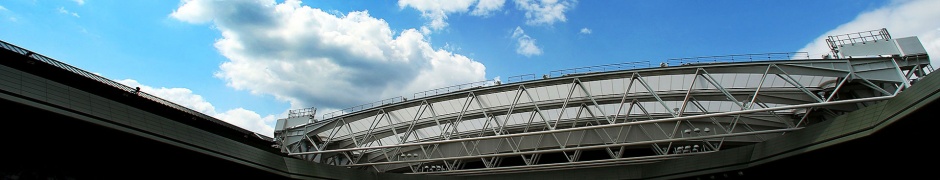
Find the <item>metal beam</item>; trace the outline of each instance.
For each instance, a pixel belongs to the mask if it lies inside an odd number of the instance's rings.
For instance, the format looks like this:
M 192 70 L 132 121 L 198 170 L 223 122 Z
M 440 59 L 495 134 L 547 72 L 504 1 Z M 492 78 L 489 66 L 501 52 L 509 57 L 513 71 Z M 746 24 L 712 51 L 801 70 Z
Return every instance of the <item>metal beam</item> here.
M 639 145 L 657 143 L 662 143 L 676 141 L 685 141 L 706 139 L 727 137 L 736 136 L 741 136 L 763 134 L 788 132 L 798 130 L 803 128 L 795 128 L 791 129 L 779 129 L 759 131 L 728 134 L 723 134 L 703 136 L 668 139 L 637 142 L 623 143 L 604 145 L 586 146 L 563 149 L 554 149 L 530 151 L 513 153 L 491 154 L 487 154 L 468 156 L 451 157 L 441 158 L 435 158 L 419 160 L 400 161 L 390 162 L 379 162 L 345 165 L 348 166 L 365 166 L 387 164 L 414 163 L 418 162 L 441 161 L 446 160 L 469 159 L 491 157 L 508 156 L 512 156 L 526 154 L 539 154 L 560 152 L 576 150 L 582 150 L 603 148 L 610 147 L 624 146 Z

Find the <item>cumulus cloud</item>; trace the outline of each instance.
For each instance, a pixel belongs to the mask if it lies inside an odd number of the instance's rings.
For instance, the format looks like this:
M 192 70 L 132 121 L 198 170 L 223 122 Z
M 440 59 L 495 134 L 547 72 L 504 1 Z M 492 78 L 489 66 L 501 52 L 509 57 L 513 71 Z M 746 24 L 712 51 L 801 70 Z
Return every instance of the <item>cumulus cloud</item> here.
M 71 0 L 75 2 L 79 5 L 82 5 L 86 2 L 83 0 Z
M 936 7 L 940 7 L 940 1 L 932 0 L 896 0 L 883 7 L 859 14 L 855 19 L 839 26 L 819 36 L 815 40 L 798 51 L 803 52 L 808 52 L 814 57 L 819 57 L 828 53 L 829 49 L 824 39 L 831 35 L 837 35 L 886 28 L 894 38 L 899 38 L 911 36 L 917 36 L 927 51 L 929 55 L 937 56 L 940 55 L 940 11 L 936 11 Z M 931 64 L 937 64 L 940 58 L 933 58 Z
M 587 28 L 582 28 L 579 33 L 580 34 L 591 34 L 592 32 L 592 30 Z
M 431 27 L 429 29 L 438 30 L 442 29 L 448 25 L 446 21 L 449 14 L 460 13 L 465 13 L 469 11 L 471 6 L 475 7 L 470 13 L 470 15 L 488 17 L 492 12 L 500 10 L 505 2 L 505 0 L 450 0 L 446 1 L 432 0 L 399 0 L 398 4 L 400 8 L 410 7 L 421 12 L 423 17 L 430 20 L 427 25 Z
M 179 20 L 192 23 L 211 23 L 223 36 L 214 43 L 215 48 L 229 60 L 222 63 L 214 76 L 226 81 L 228 86 L 258 94 L 270 94 L 278 99 L 290 102 L 291 108 L 316 107 L 322 110 L 343 108 L 396 96 L 410 96 L 415 92 L 461 83 L 485 80 L 485 69 L 484 65 L 465 56 L 441 49 L 433 49 L 425 35 L 414 29 L 407 29 L 400 32 L 393 32 L 386 21 L 373 17 L 366 11 L 350 12 L 344 15 L 338 15 L 304 5 L 298 0 L 287 0 L 279 4 L 273 0 L 183 0 L 180 6 L 170 16 Z
M 518 9 L 525 12 L 526 24 L 531 25 L 551 25 L 556 22 L 566 22 L 565 12 L 573 8 L 577 4 L 577 0 L 515 0 L 515 3 Z
M 63 7 L 59 7 L 57 10 L 59 11 L 57 12 L 64 14 L 73 16 L 77 18 L 81 17 L 76 13 L 74 12 L 71 12 L 67 10 Z
M 541 55 L 542 51 L 535 43 L 536 40 L 527 35 L 522 28 L 517 26 L 513 32 L 511 37 L 518 41 L 518 45 L 515 53 L 529 57 L 536 55 Z
M 228 110 L 224 112 L 218 112 L 212 104 L 208 102 L 199 95 L 194 93 L 190 90 L 185 88 L 166 88 L 164 87 L 156 88 L 140 84 L 137 80 L 130 79 L 116 81 L 122 84 L 132 87 L 140 87 L 141 91 L 161 98 L 188 108 L 224 121 L 257 133 L 272 137 L 274 129 L 272 124 L 276 120 L 274 115 L 268 115 L 264 117 L 252 111 L 239 108 Z
M 277 118 L 273 115 L 269 115 L 262 117 L 257 113 L 253 111 L 248 110 L 241 108 L 234 108 L 236 109 L 231 109 L 224 112 L 211 115 L 214 117 L 232 124 L 252 131 L 257 133 L 271 137 L 274 137 L 274 129 L 273 125 Z

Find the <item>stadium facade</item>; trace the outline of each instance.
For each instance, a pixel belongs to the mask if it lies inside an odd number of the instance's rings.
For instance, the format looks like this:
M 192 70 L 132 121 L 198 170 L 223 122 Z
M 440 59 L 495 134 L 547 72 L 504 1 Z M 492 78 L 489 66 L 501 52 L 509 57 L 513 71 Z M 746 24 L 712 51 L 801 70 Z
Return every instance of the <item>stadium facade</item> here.
M 2 136 L 7 144 L 0 173 L 4 178 L 121 179 L 173 178 L 254 179 L 569 179 L 581 178 L 616 179 L 699 179 L 904 176 L 930 173 L 908 161 L 935 157 L 918 152 L 933 128 L 927 124 L 931 108 L 936 110 L 940 79 L 933 77 L 929 57 L 917 37 L 894 38 L 884 29 L 832 36 L 826 39 L 833 53 L 822 57 L 810 57 L 805 53 L 766 53 L 669 59 L 662 62 L 634 62 L 584 67 L 509 77 L 506 82 L 492 81 L 475 82 L 416 93 L 408 97 L 397 97 L 319 115 L 315 108 L 292 110 L 287 118 L 277 120 L 275 138 L 260 135 L 17 46 L 2 41 L 1 91 L 5 113 L 11 116 L 3 122 Z

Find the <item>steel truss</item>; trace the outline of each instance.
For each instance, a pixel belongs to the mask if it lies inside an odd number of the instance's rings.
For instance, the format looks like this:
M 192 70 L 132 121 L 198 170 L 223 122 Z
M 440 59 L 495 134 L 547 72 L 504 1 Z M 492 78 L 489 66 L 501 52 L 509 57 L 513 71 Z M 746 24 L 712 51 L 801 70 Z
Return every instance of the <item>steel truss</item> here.
M 474 88 L 376 107 L 278 132 L 282 150 L 293 156 L 321 163 L 385 172 L 424 174 L 469 175 L 484 173 L 508 173 L 520 171 L 550 170 L 646 163 L 718 151 L 729 148 L 763 141 L 892 97 L 932 71 L 926 57 L 875 57 L 851 59 L 817 59 L 732 63 L 690 64 L 679 66 L 567 75 L 559 77 Z

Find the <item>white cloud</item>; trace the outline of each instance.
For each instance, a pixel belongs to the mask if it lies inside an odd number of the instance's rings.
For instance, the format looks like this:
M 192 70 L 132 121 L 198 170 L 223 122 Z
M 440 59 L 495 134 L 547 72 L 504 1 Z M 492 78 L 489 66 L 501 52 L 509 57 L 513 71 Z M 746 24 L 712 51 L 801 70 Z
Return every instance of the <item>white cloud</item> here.
M 83 0 L 71 0 L 75 2 L 79 5 L 82 5 L 86 2 Z
M 421 12 L 424 18 L 430 19 L 428 25 L 431 29 L 439 30 L 449 25 L 446 21 L 448 14 L 467 12 L 471 4 L 476 0 L 459 0 L 449 1 L 423 0 L 398 0 L 399 8 L 410 7 Z
M 77 13 L 71 12 L 67 10 L 63 7 L 59 7 L 58 10 L 58 12 L 64 14 L 73 16 L 77 18 L 81 18 L 80 17 Z
M 212 3 L 217 3 L 212 1 L 192 0 L 182 0 L 182 5 L 170 15 L 179 20 L 191 23 L 203 23 L 212 20 L 213 13 L 224 13 L 222 12 L 216 12 L 215 8 L 211 8 Z
M 427 26 L 424 26 L 420 27 L 419 33 L 420 31 L 421 33 L 426 35 L 431 33 L 431 31 Z
M 185 88 L 166 88 L 164 87 L 156 88 L 140 84 L 137 80 L 127 79 L 118 81 L 118 82 L 131 87 L 140 87 L 141 91 L 148 94 L 153 95 L 188 108 L 224 121 L 229 123 L 266 136 L 273 137 L 273 122 L 277 119 L 272 115 L 262 117 L 258 114 L 252 111 L 241 108 L 232 109 L 219 113 L 212 104 L 208 102 L 199 95 L 194 93 L 190 90 Z
M 274 137 L 274 129 L 273 125 L 276 120 L 276 117 L 272 115 L 262 117 L 254 111 L 247 110 L 242 108 L 234 108 L 236 109 L 231 109 L 224 112 L 213 115 L 214 117 L 232 124 L 258 133 L 270 137 Z
M 893 38 L 899 38 L 911 36 L 917 36 L 930 55 L 936 56 L 940 55 L 940 12 L 935 9 L 940 6 L 940 1 L 932 0 L 898 0 L 877 9 L 859 14 L 855 19 L 847 23 L 841 25 L 821 35 L 798 51 L 803 52 L 809 52 L 812 57 L 819 57 L 830 52 L 824 39 L 831 35 L 837 35 L 886 28 Z M 940 58 L 933 58 L 931 64 L 936 64 L 940 62 Z
M 223 36 L 215 42 L 215 46 L 228 61 L 221 63 L 219 71 L 214 75 L 226 81 L 228 86 L 258 94 L 270 94 L 280 100 L 289 101 L 292 109 L 315 106 L 319 109 L 339 109 L 401 95 L 410 96 L 416 92 L 461 83 L 485 80 L 485 66 L 465 56 L 441 49 L 433 49 L 425 35 L 414 29 L 407 29 L 394 34 L 386 21 L 371 17 L 367 11 L 353 12 L 339 16 L 303 5 L 297 0 L 287 0 L 279 4 L 272 0 L 235 0 L 227 1 L 205 0 L 183 0 L 180 7 L 169 16 L 186 22 L 197 23 L 210 22 Z
M 12 22 L 17 22 L 18 19 L 15 17 L 14 16 L 13 12 L 1 5 L 0 6 L 0 17 L 4 17 L 8 20 Z
M 399 0 L 398 4 L 400 8 L 410 7 L 421 12 L 423 17 L 430 20 L 427 25 L 434 30 L 441 30 L 449 24 L 446 21 L 449 14 L 460 13 L 465 13 L 470 11 L 470 6 L 475 6 L 473 10 L 470 14 L 476 16 L 488 17 L 493 12 L 501 9 L 506 0 L 450 0 L 446 1 L 434 0 Z
M 487 17 L 491 15 L 492 13 L 501 9 L 505 3 L 505 0 L 480 0 L 477 4 L 474 9 L 471 13 L 471 15 Z
M 516 48 L 516 53 L 529 57 L 536 55 L 541 55 L 542 51 L 539 47 L 535 45 L 535 39 L 527 35 L 522 28 L 517 26 L 512 34 L 512 38 L 517 39 L 518 43 L 517 50 Z
M 453 45 L 449 43 L 445 43 L 445 44 L 442 48 L 443 50 L 450 51 L 452 52 L 461 50 L 461 47 L 459 47 L 455 45 Z
M 579 33 L 582 34 L 591 34 L 592 32 L 592 30 L 587 28 L 582 28 Z
M 566 11 L 572 8 L 577 4 L 577 0 L 514 0 L 519 10 L 525 11 L 526 24 L 531 25 L 551 25 L 556 22 L 566 22 L 565 11 Z

